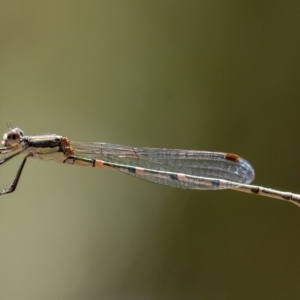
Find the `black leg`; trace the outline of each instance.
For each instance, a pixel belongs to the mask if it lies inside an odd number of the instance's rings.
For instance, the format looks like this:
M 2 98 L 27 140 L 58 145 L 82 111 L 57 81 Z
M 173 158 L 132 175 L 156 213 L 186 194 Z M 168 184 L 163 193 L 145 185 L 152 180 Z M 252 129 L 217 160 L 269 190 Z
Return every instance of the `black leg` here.
M 13 181 L 10 186 L 7 190 L 2 190 L 0 193 L 0 195 L 2 195 L 14 192 L 16 188 L 20 178 L 22 172 L 25 165 L 26 161 L 29 156 L 32 156 L 32 154 L 29 154 L 25 156 L 22 163 L 19 168 L 17 173 Z M 17 153 L 7 158 L 0 161 L 0 165 L 4 163 L 10 159 L 20 153 Z
M 1 160 L 0 161 L 0 165 L 1 165 L 13 158 L 18 155 L 22 153 L 23 151 L 24 150 L 20 151 L 16 153 L 15 153 L 12 155 L 5 157 Z

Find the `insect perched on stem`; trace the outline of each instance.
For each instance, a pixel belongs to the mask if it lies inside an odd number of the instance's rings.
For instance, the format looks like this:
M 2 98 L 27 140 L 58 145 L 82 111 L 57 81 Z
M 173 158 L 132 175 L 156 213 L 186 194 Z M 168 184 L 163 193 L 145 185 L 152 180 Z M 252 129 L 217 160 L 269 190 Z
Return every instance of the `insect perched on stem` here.
M 278 199 L 291 202 L 300 207 L 300 195 L 248 184 L 254 180 L 254 170 L 246 160 L 234 154 L 218 152 L 213 152 L 156 148 L 138 148 L 98 142 L 74 142 L 65 137 L 54 134 L 49 134 L 33 136 L 25 136 L 23 131 L 18 128 L 10 129 L 4 134 L 0 153 L 3 157 L 0 161 L 1 165 L 20 154 L 26 154 L 13 181 L 8 189 L 1 191 L 0 195 L 11 193 L 15 190 L 28 157 L 68 164 L 93 167 L 114 169 L 138 178 L 160 184 L 183 189 L 204 189 L 208 190 L 229 189 Z

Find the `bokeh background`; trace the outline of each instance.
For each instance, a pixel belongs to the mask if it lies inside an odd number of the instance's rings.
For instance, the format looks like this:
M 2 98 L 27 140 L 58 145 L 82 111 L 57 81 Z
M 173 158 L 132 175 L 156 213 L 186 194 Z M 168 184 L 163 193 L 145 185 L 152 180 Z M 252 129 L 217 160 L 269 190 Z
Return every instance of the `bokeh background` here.
M 140 147 L 144 146 L 232 152 L 241 155 L 251 162 L 256 171 L 255 183 L 287 191 L 300 192 L 299 120 L 300 104 L 300 82 L 299 1 L 242 1 L 100 0 L 20 1 L 1 1 L 0 8 L 0 117 L 3 133 L 7 128 L 6 122 L 22 129 L 28 134 L 58 133 L 77 141 L 100 141 Z M 0 299 L 210 299 L 300 299 L 300 294 L 300 209 L 289 203 L 232 191 L 194 191 L 174 189 L 145 182 L 117 172 L 29 160 L 15 193 L 1 197 L 0 208 Z M 8 186 L 23 158 L 19 157 L 0 167 L 0 187 Z

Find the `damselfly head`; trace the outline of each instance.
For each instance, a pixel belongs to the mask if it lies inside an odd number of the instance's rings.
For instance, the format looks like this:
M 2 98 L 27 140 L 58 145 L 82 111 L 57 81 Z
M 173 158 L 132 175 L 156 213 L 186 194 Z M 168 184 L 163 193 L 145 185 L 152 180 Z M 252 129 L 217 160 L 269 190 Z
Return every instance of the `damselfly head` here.
M 24 135 L 24 132 L 19 128 L 15 128 L 13 129 L 9 129 L 3 136 L 2 145 L 6 147 L 7 148 L 14 148 L 18 146 L 21 140 Z

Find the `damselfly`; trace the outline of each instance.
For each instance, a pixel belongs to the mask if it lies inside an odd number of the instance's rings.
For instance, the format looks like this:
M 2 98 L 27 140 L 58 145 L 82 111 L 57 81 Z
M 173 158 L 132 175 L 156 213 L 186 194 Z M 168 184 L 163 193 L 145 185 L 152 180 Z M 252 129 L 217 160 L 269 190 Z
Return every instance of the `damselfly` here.
M 13 181 L 8 189 L 0 191 L 0 195 L 8 194 L 15 190 L 28 157 L 74 165 L 114 169 L 130 175 L 156 183 L 173 187 L 187 189 L 206 189 L 211 190 L 230 189 L 278 199 L 291 202 L 300 207 L 300 195 L 248 184 L 254 180 L 254 171 L 250 164 L 244 159 L 235 154 L 216 152 L 153 148 L 138 148 L 98 142 L 74 142 L 65 137 L 54 134 L 49 134 L 34 136 L 25 136 L 23 131 L 18 128 L 10 129 L 4 134 L 0 153 L 3 157 L 0 161 L 1 165 L 20 154 L 26 154 Z

